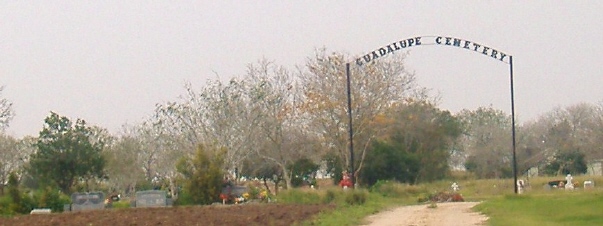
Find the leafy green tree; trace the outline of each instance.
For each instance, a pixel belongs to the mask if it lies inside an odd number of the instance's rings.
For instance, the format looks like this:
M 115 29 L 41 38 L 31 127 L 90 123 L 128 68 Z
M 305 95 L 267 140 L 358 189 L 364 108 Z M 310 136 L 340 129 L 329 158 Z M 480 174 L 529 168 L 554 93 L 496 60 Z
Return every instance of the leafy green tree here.
M 179 173 L 181 173 L 183 177 L 184 191 L 185 195 L 184 196 L 190 199 L 191 204 L 210 204 L 219 200 L 219 196 L 223 185 L 223 179 L 224 173 L 222 169 L 224 164 L 223 152 L 219 150 L 214 150 L 210 153 L 213 150 L 206 150 L 203 146 L 199 146 L 193 159 L 185 157 L 178 162 L 176 167 Z
M 256 157 L 254 158 L 249 158 L 245 161 L 244 161 L 242 169 L 240 171 L 240 176 L 251 178 L 257 178 L 262 180 L 264 186 L 269 193 L 273 192 L 268 184 L 268 180 L 273 182 L 274 190 L 273 190 L 275 194 L 278 194 L 279 183 L 283 180 L 282 170 L 278 165 L 272 162 L 266 161 L 260 157 Z
M 311 160 L 307 158 L 300 158 L 290 165 L 290 170 L 292 177 L 292 186 L 297 187 L 302 186 L 306 182 L 310 182 L 310 183 L 314 182 L 315 176 L 316 171 L 319 169 L 319 165 L 315 163 Z
M 372 151 L 368 153 L 365 162 L 365 167 L 361 174 L 361 181 L 368 186 L 372 186 L 380 180 L 394 180 L 403 183 L 415 184 L 415 175 L 419 174 L 420 164 L 417 154 L 405 151 L 405 147 L 399 143 L 390 144 L 384 141 L 374 141 L 372 145 L 373 149 Z
M 579 151 L 571 151 L 569 152 L 565 152 L 557 153 L 551 161 L 547 163 L 544 169 L 544 174 L 555 176 L 569 174 L 582 174 L 587 172 L 587 165 L 585 159 L 585 154 Z
M 361 173 L 362 181 L 370 185 L 378 180 L 394 179 L 406 183 L 417 183 L 445 178 L 449 170 L 449 160 L 454 142 L 461 134 L 461 125 L 459 120 L 447 111 L 443 111 L 428 102 L 420 101 L 394 107 L 391 117 L 392 121 L 385 136 L 379 137 L 376 142 L 372 143 L 372 151 L 368 152 L 363 169 Z
M 344 170 L 343 169 L 343 162 L 337 154 L 332 152 L 328 152 L 330 153 L 325 154 L 322 159 L 325 162 L 326 166 L 326 172 L 332 179 L 333 184 L 337 184 L 343 179 L 343 175 L 342 174 Z
M 31 157 L 29 170 L 32 176 L 43 184 L 54 185 L 61 189 L 61 191 L 67 194 L 78 181 L 86 181 L 92 179 L 100 179 L 105 176 L 104 172 L 105 160 L 102 153 L 104 146 L 104 141 L 96 136 L 92 127 L 87 126 L 84 120 L 78 119 L 74 124 L 66 117 L 65 117 L 52 112 L 45 120 L 45 125 L 40 133 L 36 144 L 37 150 Z

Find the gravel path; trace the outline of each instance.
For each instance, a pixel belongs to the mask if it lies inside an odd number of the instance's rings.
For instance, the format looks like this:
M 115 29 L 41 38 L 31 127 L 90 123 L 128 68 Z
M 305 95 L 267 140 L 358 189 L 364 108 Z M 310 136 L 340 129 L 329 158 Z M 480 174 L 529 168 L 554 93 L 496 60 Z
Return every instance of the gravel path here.
M 431 209 L 428 204 L 398 207 L 390 210 L 384 211 L 366 218 L 365 220 L 368 226 L 461 226 L 482 225 L 486 225 L 487 217 L 478 213 L 472 211 L 471 208 L 480 202 L 450 202 L 448 203 L 437 203 L 437 207 Z

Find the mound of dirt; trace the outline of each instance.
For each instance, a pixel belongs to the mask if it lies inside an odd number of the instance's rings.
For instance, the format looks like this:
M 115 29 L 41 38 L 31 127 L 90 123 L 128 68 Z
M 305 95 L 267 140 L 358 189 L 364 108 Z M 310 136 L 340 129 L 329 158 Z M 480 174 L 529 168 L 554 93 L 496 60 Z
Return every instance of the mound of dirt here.
M 227 205 L 195 206 L 152 208 L 134 208 L 76 212 L 18 216 L 10 218 L 0 218 L 0 226 L 25 226 L 36 225 L 43 226 L 48 225 L 57 226 L 84 225 L 89 226 L 104 225 L 119 226 L 124 225 L 133 226 L 138 225 L 142 226 L 155 225 L 176 225 L 180 226 L 197 225 L 290 225 L 310 219 L 322 211 L 332 210 L 335 206 L 329 205 L 306 205 L 284 204 L 246 204 L 244 205 Z
M 430 201 L 433 202 L 464 202 L 463 196 L 458 193 L 452 193 L 444 192 L 440 192 L 430 197 Z

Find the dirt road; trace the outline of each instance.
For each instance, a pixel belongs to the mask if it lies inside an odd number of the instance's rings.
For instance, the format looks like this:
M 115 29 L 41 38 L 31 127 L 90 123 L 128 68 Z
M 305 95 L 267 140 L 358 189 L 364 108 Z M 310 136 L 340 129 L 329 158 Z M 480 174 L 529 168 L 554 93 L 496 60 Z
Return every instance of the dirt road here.
M 486 225 L 487 217 L 471 210 L 472 207 L 478 204 L 478 202 L 450 202 L 446 203 L 437 203 L 437 207 L 431 208 L 427 205 L 423 205 L 405 206 L 385 211 L 369 217 L 366 220 L 368 226 L 461 226 Z

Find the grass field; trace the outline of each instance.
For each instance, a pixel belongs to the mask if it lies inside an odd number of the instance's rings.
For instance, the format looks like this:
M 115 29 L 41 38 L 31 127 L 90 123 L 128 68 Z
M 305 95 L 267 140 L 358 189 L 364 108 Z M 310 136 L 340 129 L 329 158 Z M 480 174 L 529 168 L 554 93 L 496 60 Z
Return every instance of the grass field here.
M 560 177 L 539 177 L 528 180 L 530 186 L 520 195 L 514 194 L 514 184 L 512 179 L 502 179 L 478 180 L 462 177 L 425 184 L 415 185 L 409 185 L 389 183 L 379 189 L 366 190 L 367 194 L 367 201 L 361 205 L 348 205 L 341 201 L 336 210 L 328 213 L 321 214 L 318 219 L 309 224 L 316 225 L 359 225 L 365 217 L 390 207 L 415 204 L 420 200 L 428 195 L 443 191 L 449 191 L 452 182 L 458 182 L 461 187 L 461 193 L 466 201 L 482 201 L 474 210 L 484 213 L 489 217 L 488 225 L 524 225 L 528 226 L 533 225 L 543 226 L 552 225 L 603 225 L 603 189 L 597 186 L 603 185 L 603 177 L 574 176 L 574 181 L 580 184 L 585 180 L 593 180 L 597 188 L 585 190 L 578 186 L 576 190 L 547 189 L 543 186 L 549 181 L 564 179 Z M 335 201 L 344 199 L 345 194 L 336 193 Z M 324 191 L 314 191 L 322 194 L 318 196 L 324 196 Z
M 603 192 L 600 190 L 593 190 L 589 191 L 579 190 L 570 191 L 562 190 L 556 190 L 548 193 L 513 195 L 506 195 L 502 197 L 498 197 L 487 200 L 475 207 L 476 210 L 486 214 L 489 218 L 489 225 L 523 225 L 527 226 L 534 225 L 542 226 L 567 225 L 577 226 L 584 225 L 603 225 Z
M 554 189 L 549 189 L 544 186 L 548 181 L 564 179 L 560 177 L 540 177 L 534 178 L 530 181 L 530 186 L 525 193 L 518 195 L 508 191 L 498 194 L 495 193 L 475 195 L 482 198 L 483 203 L 475 207 L 476 210 L 485 214 L 489 217 L 488 225 L 536 225 L 540 226 L 553 225 L 603 225 L 603 191 L 599 186 L 592 189 L 584 189 L 578 185 L 575 190 Z M 597 186 L 603 184 L 603 177 L 579 176 L 574 178 L 576 183 L 581 184 L 586 180 L 593 180 Z M 473 181 L 477 183 L 485 183 L 487 182 Z

